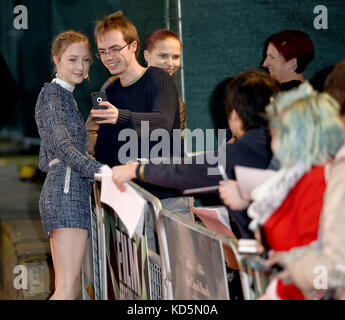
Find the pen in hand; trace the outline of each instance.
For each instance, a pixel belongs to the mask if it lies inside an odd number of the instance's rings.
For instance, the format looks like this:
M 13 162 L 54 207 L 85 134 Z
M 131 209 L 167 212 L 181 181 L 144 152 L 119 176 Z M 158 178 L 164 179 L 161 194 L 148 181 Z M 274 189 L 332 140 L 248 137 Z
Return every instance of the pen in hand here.
M 183 193 L 185 195 L 196 193 L 205 193 L 217 190 L 220 188 L 220 185 L 216 185 L 218 186 L 211 186 L 199 188 L 191 189 L 184 190 Z M 225 170 L 223 166 L 219 164 L 218 169 L 219 171 L 222 176 L 223 180 L 227 183 L 229 182 L 229 180 L 225 172 Z
M 229 180 L 226 174 L 224 167 L 222 165 L 218 165 L 218 168 L 219 172 L 221 175 L 224 181 L 227 183 L 229 182 Z

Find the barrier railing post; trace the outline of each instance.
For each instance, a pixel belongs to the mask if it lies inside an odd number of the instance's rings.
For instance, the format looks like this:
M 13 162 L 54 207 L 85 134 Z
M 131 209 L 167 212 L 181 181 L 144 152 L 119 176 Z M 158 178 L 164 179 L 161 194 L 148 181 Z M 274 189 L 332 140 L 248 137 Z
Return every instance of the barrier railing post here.
M 104 215 L 100 199 L 100 193 L 98 184 L 93 184 L 93 190 L 90 201 L 90 209 L 91 213 L 90 218 L 91 228 L 91 232 L 87 247 L 88 251 L 84 257 L 82 268 L 82 295 L 83 299 L 107 300 L 107 276 L 105 243 L 104 220 Z M 94 283 L 89 283 L 92 279 Z M 89 257 L 88 261 L 85 260 Z

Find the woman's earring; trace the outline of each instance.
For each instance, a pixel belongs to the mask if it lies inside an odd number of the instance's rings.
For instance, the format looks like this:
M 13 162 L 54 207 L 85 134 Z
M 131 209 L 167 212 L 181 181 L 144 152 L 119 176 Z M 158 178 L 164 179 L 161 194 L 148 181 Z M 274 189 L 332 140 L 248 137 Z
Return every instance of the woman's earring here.
M 60 78 L 60 73 L 58 71 L 56 74 L 56 78 Z
M 89 80 L 89 76 L 88 73 L 87 73 L 84 78 L 85 79 Z

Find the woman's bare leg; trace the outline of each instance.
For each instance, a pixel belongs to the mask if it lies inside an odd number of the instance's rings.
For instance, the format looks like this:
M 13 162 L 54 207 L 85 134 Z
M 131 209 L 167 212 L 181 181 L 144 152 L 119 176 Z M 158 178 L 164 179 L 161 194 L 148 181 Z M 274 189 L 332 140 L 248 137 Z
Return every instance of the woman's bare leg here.
M 72 228 L 59 228 L 61 229 L 56 229 L 51 232 L 50 243 L 54 268 L 55 274 L 55 291 L 50 300 L 71 300 L 75 299 L 79 291 L 79 284 L 81 268 L 86 246 L 88 234 L 87 230 Z

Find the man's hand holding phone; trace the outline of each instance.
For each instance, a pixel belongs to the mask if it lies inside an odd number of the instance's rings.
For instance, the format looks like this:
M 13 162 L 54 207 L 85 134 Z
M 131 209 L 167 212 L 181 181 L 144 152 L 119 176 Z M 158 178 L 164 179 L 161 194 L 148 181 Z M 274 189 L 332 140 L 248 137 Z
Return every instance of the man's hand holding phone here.
M 101 92 L 95 92 L 91 94 L 92 97 L 93 107 L 91 111 L 92 118 L 96 118 L 96 122 L 99 124 L 115 124 L 117 121 L 119 112 L 117 108 L 109 102 L 107 100 L 105 93 L 100 91 Z

